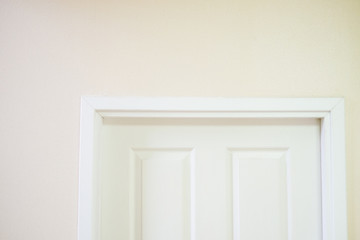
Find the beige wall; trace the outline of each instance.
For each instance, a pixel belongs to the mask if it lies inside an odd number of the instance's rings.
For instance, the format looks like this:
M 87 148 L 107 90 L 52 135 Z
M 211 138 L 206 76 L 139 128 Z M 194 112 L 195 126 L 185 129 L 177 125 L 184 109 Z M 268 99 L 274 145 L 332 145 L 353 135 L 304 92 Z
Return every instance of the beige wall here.
M 251 1 L 144 1 L 57 0 L 51 1 L 37 0 L 0 0 L 0 239 L 9 240 L 49 240 L 75 240 L 77 232 L 77 202 L 80 95 L 156 96 L 289 97 L 321 97 L 344 96 L 346 101 L 348 208 L 349 232 L 350 240 L 360 239 L 360 110 L 360 1 L 305 0 L 283 1 L 275 0 Z

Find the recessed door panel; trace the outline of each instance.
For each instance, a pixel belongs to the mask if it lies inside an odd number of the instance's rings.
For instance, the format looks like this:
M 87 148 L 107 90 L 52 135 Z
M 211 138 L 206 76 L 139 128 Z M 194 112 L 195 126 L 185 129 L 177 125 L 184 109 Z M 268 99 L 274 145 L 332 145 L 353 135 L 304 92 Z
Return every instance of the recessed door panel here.
M 166 148 L 162 149 L 148 148 L 146 149 L 131 149 L 131 163 L 132 168 L 131 173 L 131 191 L 130 200 L 132 212 L 130 212 L 131 222 L 132 226 L 130 239 L 147 240 L 167 239 L 182 240 L 190 240 L 191 220 L 191 183 L 194 179 L 191 175 L 193 166 L 192 149 L 172 149 Z
M 233 159 L 233 214 L 234 240 L 247 239 L 273 239 L 284 240 L 288 239 L 288 189 L 291 185 L 287 179 L 287 162 L 290 161 L 287 149 L 273 149 L 237 149 L 232 151 Z

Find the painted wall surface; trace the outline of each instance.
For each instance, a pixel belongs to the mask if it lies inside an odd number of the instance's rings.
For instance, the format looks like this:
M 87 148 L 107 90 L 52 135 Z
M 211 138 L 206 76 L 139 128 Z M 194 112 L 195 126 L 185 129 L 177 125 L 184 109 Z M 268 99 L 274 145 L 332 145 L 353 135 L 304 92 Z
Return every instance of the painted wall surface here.
M 329 1 L 321 0 L 305 0 L 283 1 L 279 0 L 239 1 L 205 0 L 187 1 L 166 1 L 54 0 L 0 0 L 0 239 L 9 240 L 31 239 L 36 240 L 77 240 L 77 207 L 80 95 L 145 96 L 288 97 L 345 97 L 346 105 L 347 176 L 349 240 L 360 240 L 360 102 L 360 0 Z

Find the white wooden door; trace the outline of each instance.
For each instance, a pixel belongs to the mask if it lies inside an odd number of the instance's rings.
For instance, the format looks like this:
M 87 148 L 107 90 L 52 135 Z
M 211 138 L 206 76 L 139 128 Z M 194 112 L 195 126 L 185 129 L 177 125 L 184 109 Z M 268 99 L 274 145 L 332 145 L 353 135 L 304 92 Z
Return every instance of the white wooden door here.
M 286 240 L 322 240 L 321 203 L 320 136 L 320 121 L 315 119 L 140 119 L 104 119 L 101 131 L 100 166 L 100 240 Z

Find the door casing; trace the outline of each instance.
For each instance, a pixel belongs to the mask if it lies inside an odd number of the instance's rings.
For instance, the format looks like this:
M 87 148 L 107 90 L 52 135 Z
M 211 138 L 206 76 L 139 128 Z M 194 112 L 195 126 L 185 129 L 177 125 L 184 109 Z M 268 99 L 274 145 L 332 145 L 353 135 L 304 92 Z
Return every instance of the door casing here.
M 99 151 L 99 132 L 104 118 L 181 118 L 226 118 L 230 119 L 243 118 L 313 118 L 321 120 L 321 170 L 322 222 L 323 240 L 347 240 L 346 180 L 345 136 L 344 123 L 344 100 L 340 98 L 155 98 L 133 97 L 90 97 L 86 96 L 81 99 L 80 145 L 79 168 L 78 231 L 78 240 L 98 240 L 99 212 L 98 175 Z

